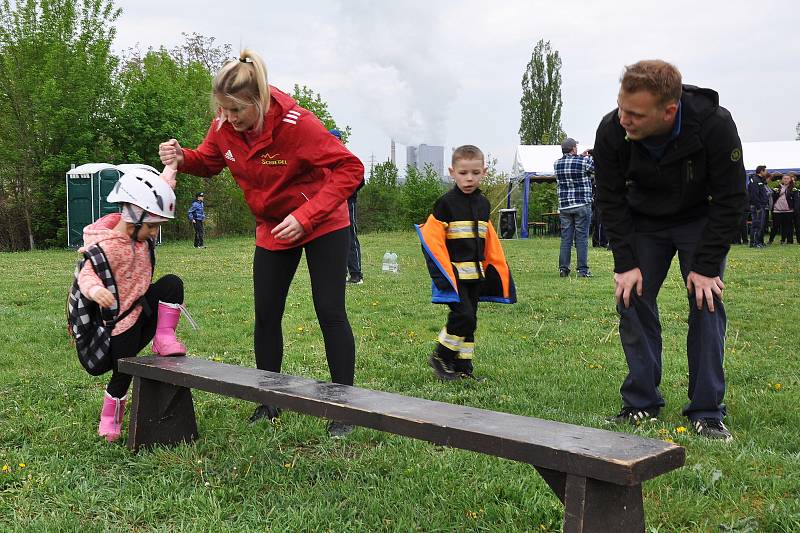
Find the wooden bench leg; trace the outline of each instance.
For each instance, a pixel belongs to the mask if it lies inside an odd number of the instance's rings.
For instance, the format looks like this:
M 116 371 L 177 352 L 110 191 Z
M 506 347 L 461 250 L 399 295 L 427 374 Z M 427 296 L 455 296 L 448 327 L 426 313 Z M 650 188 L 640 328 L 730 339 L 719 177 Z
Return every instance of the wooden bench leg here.
M 190 442 L 198 438 L 198 432 L 190 389 L 141 378 L 136 376 L 133 382 L 133 396 L 128 441 L 128 447 L 135 452 L 141 447 L 156 444 L 171 445 L 183 442 Z
M 645 526 L 641 485 L 623 486 L 566 474 L 557 471 L 535 467 L 565 506 L 563 533 L 599 533 L 603 532 L 624 533 L 643 533 Z

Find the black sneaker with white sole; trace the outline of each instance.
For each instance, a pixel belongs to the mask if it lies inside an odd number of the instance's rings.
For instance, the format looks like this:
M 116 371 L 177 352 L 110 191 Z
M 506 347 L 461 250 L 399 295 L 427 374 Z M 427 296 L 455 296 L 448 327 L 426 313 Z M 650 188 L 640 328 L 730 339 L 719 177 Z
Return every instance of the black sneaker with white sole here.
M 692 426 L 697 434 L 706 438 L 722 440 L 728 442 L 733 440 L 732 434 L 730 432 L 721 420 L 712 418 L 702 418 L 692 421 Z
M 616 415 L 607 419 L 608 422 L 620 424 L 625 424 L 625 423 L 637 426 L 644 422 L 651 421 L 655 421 L 661 409 L 657 407 L 645 409 L 640 409 L 629 407 L 624 407 L 619 414 Z

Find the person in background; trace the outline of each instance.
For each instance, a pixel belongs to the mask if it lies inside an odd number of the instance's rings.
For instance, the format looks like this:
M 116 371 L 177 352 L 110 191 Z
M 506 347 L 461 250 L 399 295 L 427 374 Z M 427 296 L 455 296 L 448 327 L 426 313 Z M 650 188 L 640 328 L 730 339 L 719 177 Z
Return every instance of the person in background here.
M 365 182 L 362 176 L 361 182 L 356 190 L 347 200 L 350 223 L 350 229 L 349 233 L 350 239 L 347 260 L 347 269 L 348 273 L 347 278 L 347 283 L 359 285 L 363 283 L 363 274 L 361 264 L 361 250 L 360 243 L 358 239 L 357 216 L 357 195 L 359 190 L 364 186 Z M 331 129 L 330 133 L 341 141 L 342 137 L 341 132 L 337 129 Z
M 280 373 L 284 353 L 282 321 L 289 289 L 304 250 L 311 284 L 313 302 L 324 340 L 326 358 L 333 382 L 353 386 L 355 367 L 355 344 L 345 305 L 346 259 L 350 224 L 346 202 L 360 184 L 364 174 L 363 164 L 336 139 L 311 112 L 301 107 L 287 94 L 268 84 L 266 66 L 260 56 L 245 48 L 237 58 L 226 63 L 212 80 L 212 92 L 217 112 L 202 143 L 195 150 L 182 148 L 175 138 L 159 144 L 159 156 L 166 165 L 177 161 L 179 171 L 199 176 L 214 176 L 226 167 L 230 169 L 256 220 L 256 245 L 253 262 L 253 286 L 255 311 L 254 348 L 257 368 Z M 274 419 L 281 415 L 277 406 L 264 404 L 256 408 L 249 420 Z M 352 426 L 333 420 L 328 426 L 329 436 L 340 439 L 352 430 Z
M 562 143 L 561 147 L 563 156 L 554 162 L 554 169 L 557 182 L 559 203 L 559 212 L 561 227 L 561 241 L 559 259 L 559 276 L 568 278 L 570 271 L 572 243 L 575 244 L 577 259 L 577 271 L 579 277 L 592 277 L 588 262 L 588 236 L 592 216 L 594 163 L 587 151 L 579 155 L 577 151 L 577 141 L 568 137 Z
M 769 243 L 773 243 L 774 235 L 779 228 L 781 237 L 780 244 L 784 245 L 793 244 L 793 234 L 792 236 L 795 203 L 794 184 L 793 176 L 787 173 L 782 175 L 780 185 L 772 192 L 774 224 Z
M 764 233 L 770 202 L 771 192 L 766 183 L 766 179 L 769 174 L 764 165 L 759 165 L 751 178 L 748 186 L 748 190 L 751 218 L 751 226 L 750 247 L 759 248 L 764 248 Z
M 205 248 L 204 241 L 204 221 L 206 217 L 204 209 L 204 192 L 199 192 L 195 195 L 195 199 L 190 207 L 188 211 L 188 217 L 193 227 L 195 233 L 194 244 L 194 248 Z

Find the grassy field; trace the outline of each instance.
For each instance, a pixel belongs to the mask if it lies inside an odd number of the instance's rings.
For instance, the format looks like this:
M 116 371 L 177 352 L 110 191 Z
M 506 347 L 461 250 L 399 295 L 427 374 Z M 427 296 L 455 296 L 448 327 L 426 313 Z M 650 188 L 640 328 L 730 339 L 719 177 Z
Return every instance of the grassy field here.
M 326 438 L 323 420 L 287 412 L 279 425 L 247 425 L 253 404 L 195 391 L 200 439 L 191 445 L 132 454 L 121 444 L 109 445 L 95 435 L 105 378 L 92 378 L 80 368 L 65 329 L 64 301 L 77 254 L 61 250 L 0 255 L 0 530 L 5 531 L 499 531 L 559 531 L 563 507 L 530 466 L 362 429 L 340 442 Z M 558 239 L 548 238 L 504 242 L 518 289 L 519 304 L 481 306 L 476 347 L 476 371 L 489 380 L 439 383 L 424 362 L 445 319 L 446 307 L 429 304 L 429 279 L 413 233 L 362 236 L 365 285 L 348 287 L 348 308 L 357 343 L 357 384 L 367 388 L 596 427 L 620 407 L 618 388 L 626 372 L 612 299 L 611 256 L 605 249 L 589 251 L 594 279 L 558 278 Z M 676 264 L 659 298 L 665 339 L 663 392 L 668 404 L 658 423 L 634 430 L 649 437 L 671 439 L 687 448 L 687 466 L 643 485 L 648 532 L 687 531 L 800 531 L 800 370 L 797 334 L 800 246 L 772 246 L 762 251 L 736 246 L 730 255 L 725 298 L 729 320 L 726 352 L 728 423 L 736 439 L 730 445 L 694 437 L 680 414 L 687 388 L 685 341 L 687 304 Z M 193 355 L 252 367 L 252 238 L 209 240 L 207 250 L 194 250 L 189 242 L 160 246 L 158 275 L 175 271 L 186 283 L 186 302 L 201 329 L 193 331 L 183 323 L 179 331 Z M 328 379 L 321 334 L 313 312 L 307 272 L 303 263 L 290 292 L 284 324 L 286 346 L 285 373 Z M 398 275 L 380 273 L 381 256 L 389 249 L 399 254 Z

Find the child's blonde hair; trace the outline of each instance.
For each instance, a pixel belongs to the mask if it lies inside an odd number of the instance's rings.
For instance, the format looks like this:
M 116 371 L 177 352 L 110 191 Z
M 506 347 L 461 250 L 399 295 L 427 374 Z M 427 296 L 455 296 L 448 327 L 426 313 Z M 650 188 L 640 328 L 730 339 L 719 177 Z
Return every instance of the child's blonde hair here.
M 214 109 L 218 116 L 218 130 L 226 120 L 224 114 L 220 112 L 216 98 L 220 96 L 226 97 L 243 106 L 255 105 L 258 111 L 258 119 L 254 129 L 258 132 L 262 129 L 264 116 L 269 109 L 270 97 L 266 65 L 260 56 L 250 49 L 243 49 L 240 53 L 239 58 L 228 61 L 215 76 L 212 83 L 212 96 L 214 100 Z

